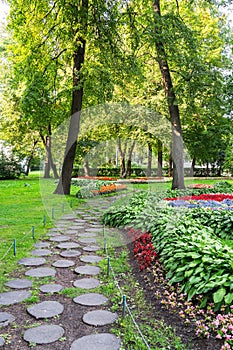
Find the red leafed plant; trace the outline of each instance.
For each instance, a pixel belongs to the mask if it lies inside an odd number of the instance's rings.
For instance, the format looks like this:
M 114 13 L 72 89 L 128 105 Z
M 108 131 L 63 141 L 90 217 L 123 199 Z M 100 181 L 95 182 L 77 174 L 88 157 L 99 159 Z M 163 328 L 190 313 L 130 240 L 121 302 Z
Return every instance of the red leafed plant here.
M 144 233 L 140 230 L 132 229 L 128 229 L 128 234 L 130 238 L 134 239 L 134 256 L 137 261 L 138 261 L 140 270 L 142 270 L 151 265 L 153 261 L 157 258 L 157 255 L 154 249 L 154 247 L 151 241 L 151 234 L 149 233 Z

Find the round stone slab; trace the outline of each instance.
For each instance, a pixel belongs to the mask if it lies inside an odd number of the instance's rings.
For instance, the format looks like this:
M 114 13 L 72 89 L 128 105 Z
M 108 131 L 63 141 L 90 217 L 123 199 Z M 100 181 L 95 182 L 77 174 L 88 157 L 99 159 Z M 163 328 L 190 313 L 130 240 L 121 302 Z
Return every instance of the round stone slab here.
M 62 235 L 58 235 L 56 236 L 52 236 L 54 237 L 50 238 L 50 241 L 55 242 L 65 242 L 70 240 L 70 237 L 68 236 Z
M 103 258 L 99 256 L 95 255 L 84 255 L 80 257 L 80 259 L 82 262 L 91 263 L 96 263 L 100 262 Z
M 71 229 L 73 230 L 70 229 L 65 232 L 69 235 L 73 235 L 77 234 L 77 230 Z
M 32 281 L 25 279 L 14 279 L 16 280 L 12 280 L 6 283 L 5 285 L 11 288 L 16 289 L 26 289 L 31 287 L 32 285 Z
M 32 255 L 37 256 L 47 256 L 52 254 L 52 251 L 51 251 L 47 249 L 40 249 L 36 250 L 33 250 L 31 253 Z
M 31 292 L 27 291 L 15 291 L 13 292 L 9 292 L 1 293 L 0 296 L 0 305 L 10 305 L 14 304 L 19 303 L 31 297 Z
M 46 248 L 50 247 L 50 244 L 46 242 L 39 242 L 33 245 L 35 246 L 33 247 L 38 248 Z
M 57 248 L 62 249 L 75 249 L 80 247 L 80 245 L 76 243 L 72 242 L 65 242 L 64 243 L 60 243 L 58 246 L 57 244 Z
M 75 265 L 75 263 L 73 261 L 69 260 L 58 260 L 51 265 L 58 268 L 67 268 Z
M 121 340 L 114 335 L 107 333 L 99 333 L 101 334 L 96 334 L 85 336 L 82 337 L 74 341 L 71 346 L 70 350 L 81 350 L 79 349 L 86 350 L 116 350 L 120 349 L 121 344 Z
M 46 293 L 56 293 L 60 292 L 63 288 L 63 286 L 59 284 L 46 284 L 41 286 L 39 287 L 41 288 L 39 288 L 41 292 Z
M 56 270 L 54 269 L 43 267 L 45 268 L 41 267 L 43 268 L 37 268 L 29 270 L 25 273 L 25 275 L 33 277 L 47 277 L 52 276 L 53 278 L 56 274 Z
M 96 243 L 96 239 L 94 238 L 81 238 L 83 239 L 79 239 L 79 242 L 84 244 L 95 243 Z
M 92 245 L 94 246 L 89 246 L 83 247 L 83 250 L 87 252 L 93 252 L 97 251 L 101 249 L 101 247 L 96 245 Z
M 90 233 L 86 232 L 87 233 L 80 233 L 79 232 L 78 237 L 85 238 L 93 238 L 94 237 L 95 239 L 96 235 L 95 233 L 91 233 L 90 231 Z
M 20 264 L 26 266 L 38 266 L 42 265 L 46 263 L 46 260 L 43 258 L 24 258 L 20 260 L 19 259 L 18 264 Z
M 62 327 L 55 325 L 43 325 L 41 326 L 35 327 L 27 330 L 24 334 L 24 340 L 30 343 L 41 344 L 47 344 L 52 343 L 56 341 L 61 338 L 64 334 L 64 330 Z
M 4 339 L 0 336 L 0 347 L 4 346 L 4 342 L 5 343 Z
M 92 228 L 87 229 L 84 231 L 88 232 L 93 233 L 96 232 L 94 233 L 101 232 L 102 232 L 102 229 L 101 228 L 97 228 L 94 227 Z
M 10 323 L 14 321 L 15 319 L 16 318 L 12 315 L 6 312 L 0 312 L 0 328 L 6 326 Z
M 73 287 L 84 289 L 92 289 L 96 288 L 100 285 L 100 281 L 96 279 L 92 278 L 84 278 L 82 279 L 81 279 L 74 281 L 73 285 L 75 286 Z
M 107 302 L 108 300 L 104 295 L 97 293 L 87 293 L 89 294 L 84 294 L 77 297 L 73 299 L 74 302 L 81 305 L 88 306 L 98 306 L 103 304 Z
M 81 252 L 77 250 L 64 250 L 66 251 L 62 251 L 60 254 L 60 256 L 67 258 L 69 258 L 76 257 L 81 255 Z
M 113 323 L 117 320 L 118 317 L 116 313 L 113 313 L 109 311 L 103 310 L 93 310 L 95 311 L 90 311 L 83 315 L 83 322 L 89 325 L 98 326 L 102 326 L 107 325 Z
M 98 275 L 100 272 L 100 268 L 96 266 L 92 266 L 84 265 L 82 266 L 80 266 L 75 269 L 75 272 L 79 274 L 94 275 Z
M 27 312 L 31 315 L 35 317 L 37 319 L 47 318 L 51 318 L 58 315 L 62 313 L 64 309 L 64 306 L 58 302 L 56 301 L 45 301 L 34 305 L 27 308 Z

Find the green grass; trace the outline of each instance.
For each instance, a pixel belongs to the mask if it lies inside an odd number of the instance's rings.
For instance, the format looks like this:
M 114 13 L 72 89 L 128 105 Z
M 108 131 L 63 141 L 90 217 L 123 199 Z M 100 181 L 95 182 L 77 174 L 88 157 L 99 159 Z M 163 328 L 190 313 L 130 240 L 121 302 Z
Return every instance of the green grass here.
M 17 261 L 21 258 L 27 256 L 35 242 L 32 236 L 32 226 L 36 227 L 34 236 L 36 241 L 45 235 L 49 227 L 53 227 L 52 208 L 54 211 L 54 218 L 57 219 L 65 213 L 72 213 L 71 200 L 74 208 L 81 202 L 73 194 L 66 197 L 52 194 L 56 185 L 52 179 L 47 180 L 42 178 L 39 178 L 37 174 L 32 174 L 27 178 L 16 180 L 10 180 L 0 181 L 0 196 L 1 200 L 0 209 L 0 290 L 2 290 L 4 282 L 9 278 L 10 274 L 17 266 Z M 16 256 L 14 256 L 13 244 L 15 239 L 16 241 Z M 46 216 L 46 225 L 44 225 L 44 219 Z

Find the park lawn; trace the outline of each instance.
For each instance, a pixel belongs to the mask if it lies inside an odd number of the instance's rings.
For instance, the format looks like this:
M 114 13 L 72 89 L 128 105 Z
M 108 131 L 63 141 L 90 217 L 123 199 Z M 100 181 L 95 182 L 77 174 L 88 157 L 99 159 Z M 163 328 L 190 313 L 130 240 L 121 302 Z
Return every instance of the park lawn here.
M 141 190 L 154 191 L 158 192 L 163 191 L 170 190 L 172 185 L 172 180 L 164 182 L 155 182 L 141 183 L 132 184 L 128 185 L 128 188 L 132 190 Z M 218 178 L 207 178 L 209 179 L 203 178 L 188 178 L 186 179 L 185 180 L 185 186 L 196 184 L 204 184 L 213 185 L 217 182 L 221 181 L 225 181 L 223 177 L 221 180 Z M 229 179 L 226 180 L 232 184 L 233 184 L 233 180 L 227 180 Z
M 0 181 L 0 290 L 2 290 L 4 282 L 9 278 L 9 274 L 17 268 L 17 261 L 21 258 L 27 256 L 32 249 L 35 242 L 44 236 L 49 227 L 53 227 L 53 222 L 52 213 L 56 220 L 65 213 L 72 213 L 72 207 L 76 207 L 80 201 L 74 195 L 68 196 L 52 195 L 56 185 L 53 179 L 47 180 L 34 175 L 27 178 L 16 180 L 8 180 Z M 14 240 L 16 240 L 16 256 L 14 256 Z M 34 226 L 34 232 L 35 241 L 33 239 L 32 227 Z M 46 224 L 43 223 L 46 219 Z

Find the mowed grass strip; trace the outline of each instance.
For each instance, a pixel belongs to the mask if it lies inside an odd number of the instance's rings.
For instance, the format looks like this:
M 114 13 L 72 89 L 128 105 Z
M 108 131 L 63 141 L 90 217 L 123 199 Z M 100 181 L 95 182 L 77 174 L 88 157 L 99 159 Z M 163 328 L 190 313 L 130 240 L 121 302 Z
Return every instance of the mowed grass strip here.
M 35 242 L 44 237 L 48 229 L 53 226 L 54 221 L 52 217 L 52 212 L 54 212 L 55 221 L 65 213 L 72 213 L 71 202 L 72 200 L 72 207 L 76 207 L 80 201 L 74 195 L 68 196 L 52 195 L 56 185 L 53 179 L 48 180 L 30 175 L 28 178 L 17 180 L 10 180 L 0 181 L 0 291 L 2 291 L 4 283 L 9 279 L 11 274 L 17 267 L 17 262 L 20 258 L 28 256 L 33 247 Z M 16 240 L 16 256 L 14 256 L 14 240 Z M 35 228 L 34 239 L 33 241 L 32 229 L 33 225 Z M 44 219 L 46 216 L 46 225 L 44 225 Z

